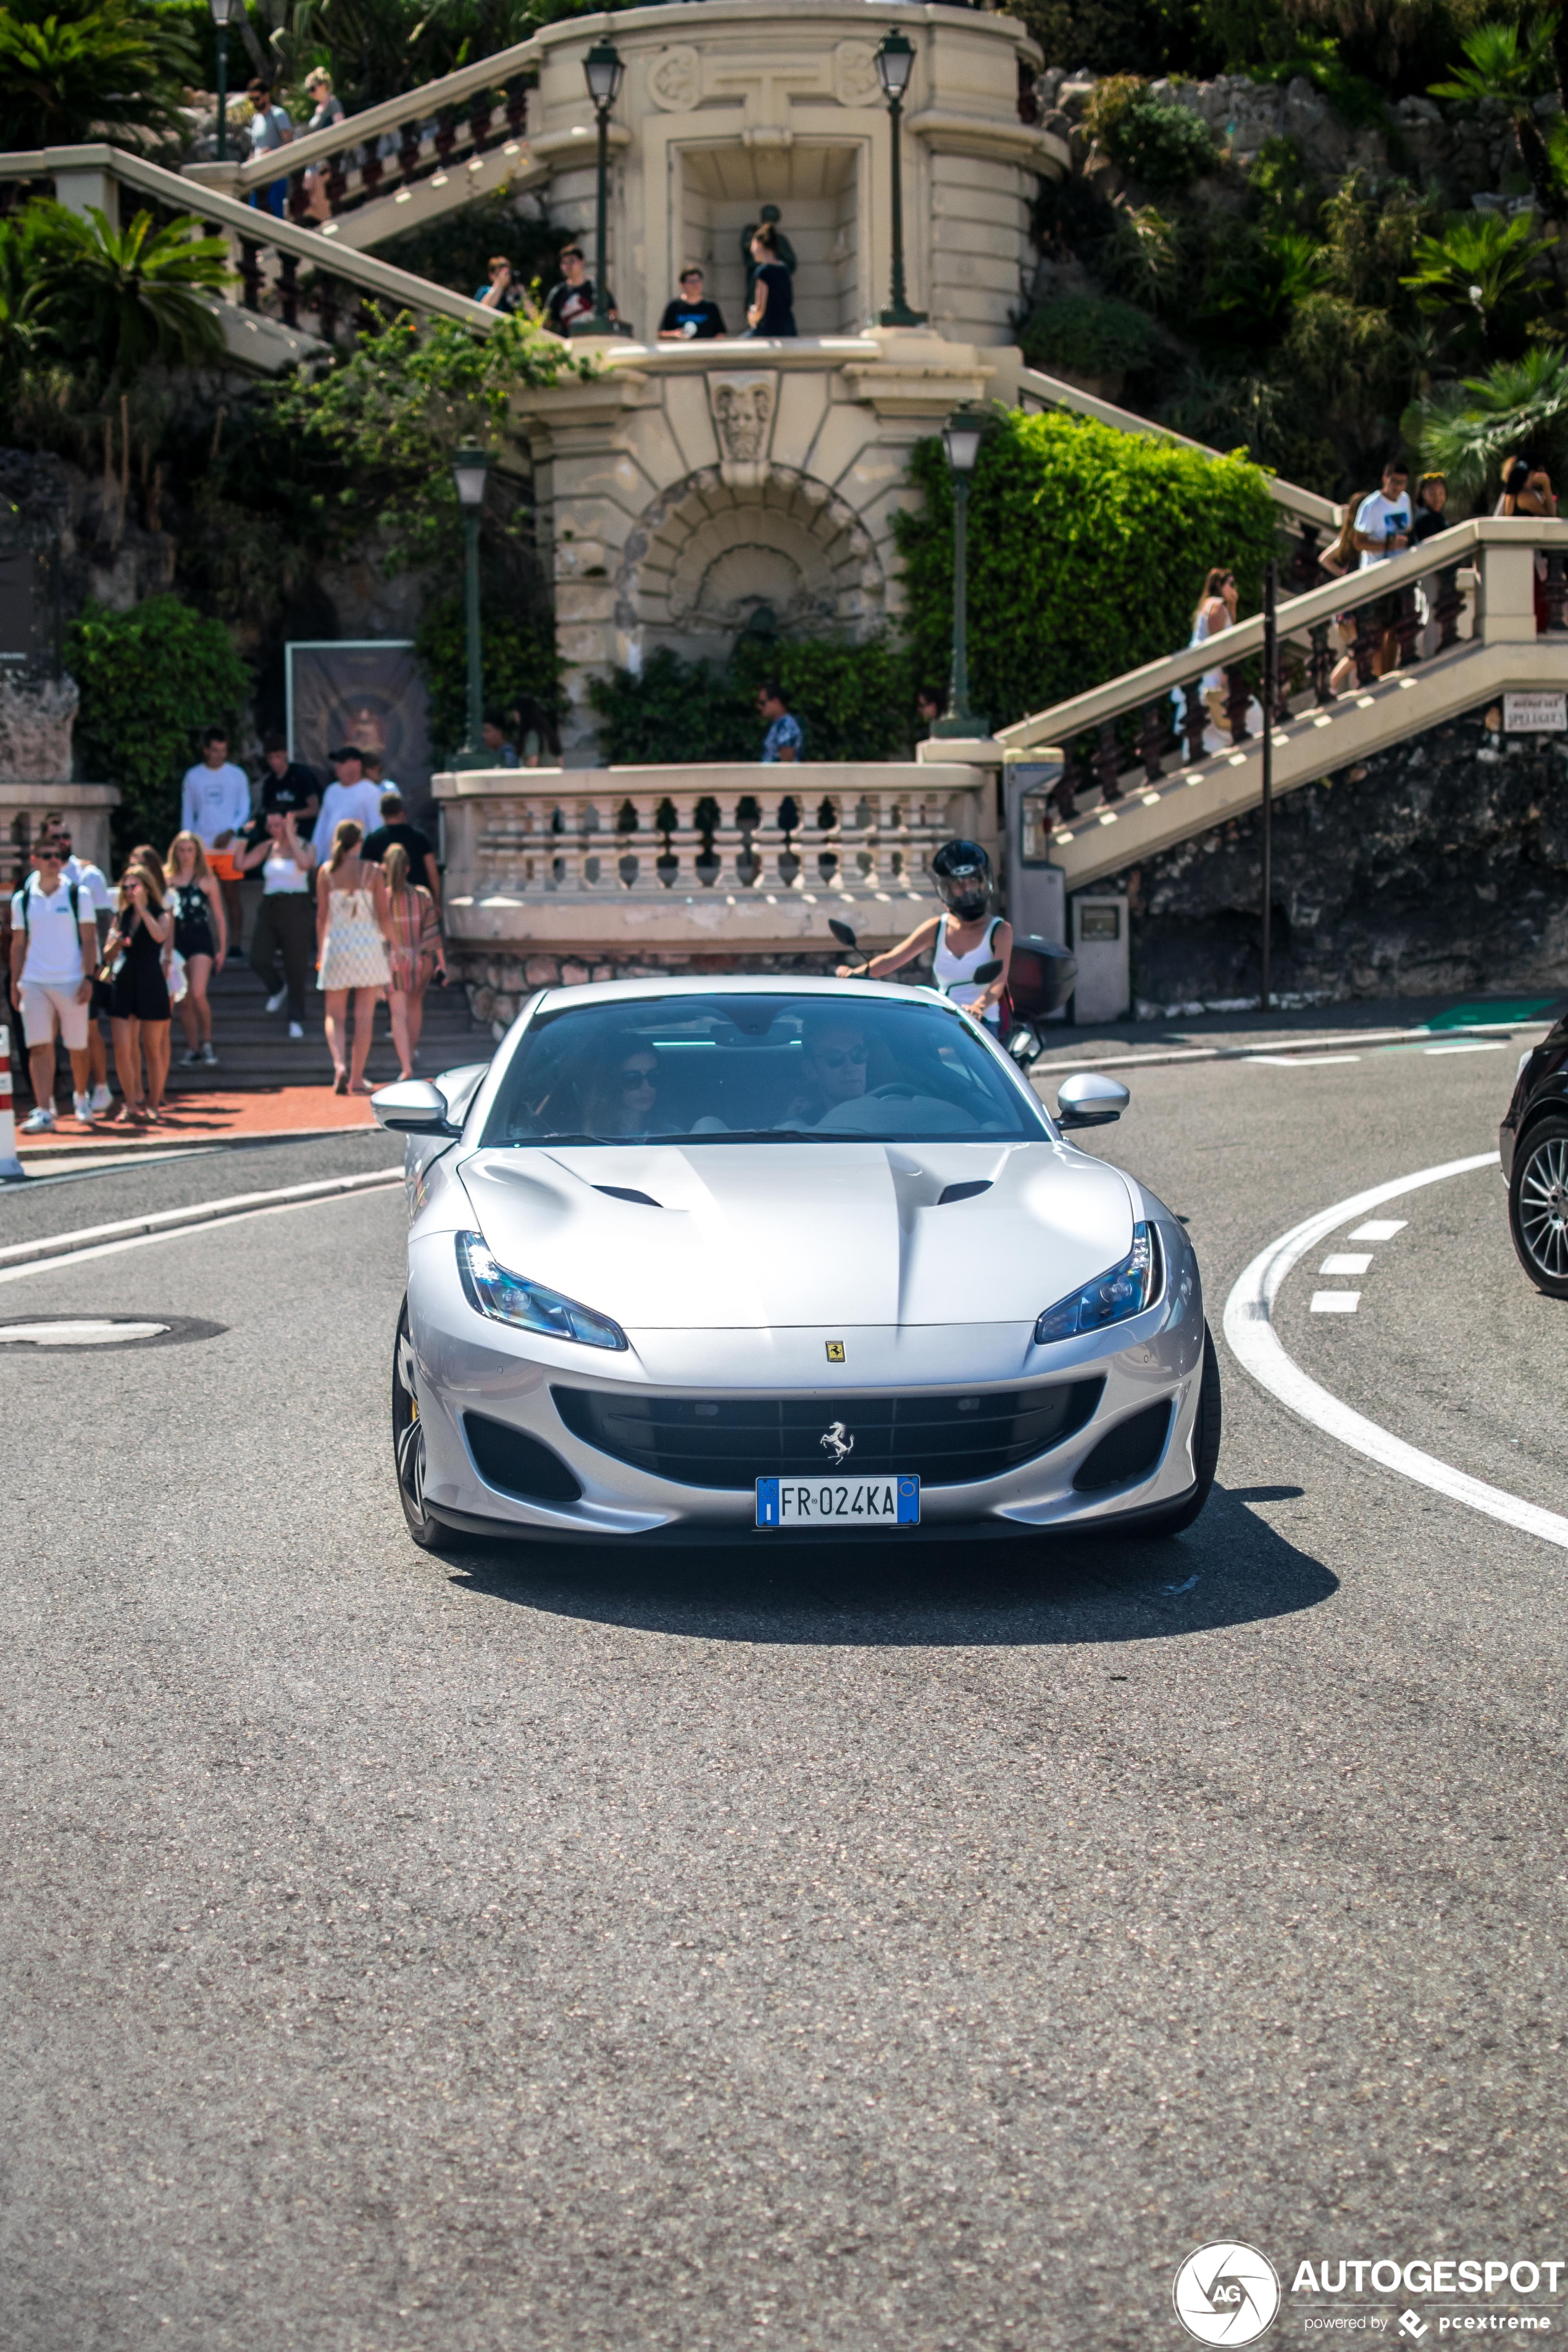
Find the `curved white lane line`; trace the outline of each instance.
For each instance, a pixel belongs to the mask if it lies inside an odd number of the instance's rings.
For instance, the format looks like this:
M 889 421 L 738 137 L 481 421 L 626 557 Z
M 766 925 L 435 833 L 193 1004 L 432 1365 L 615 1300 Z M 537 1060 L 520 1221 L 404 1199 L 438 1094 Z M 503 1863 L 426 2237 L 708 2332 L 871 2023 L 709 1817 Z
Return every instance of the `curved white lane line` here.
M 1285 1351 L 1272 1326 L 1272 1307 L 1281 1285 L 1298 1261 L 1339 1226 L 1406 1193 L 1499 1162 L 1496 1150 L 1425 1170 L 1371 1189 L 1317 1213 L 1268 1244 L 1239 1276 L 1226 1303 L 1223 1331 L 1232 1352 L 1256 1380 L 1300 1416 L 1381 1465 L 1542 1539 L 1568 1550 L 1568 1518 L 1541 1508 L 1464 1473 L 1394 1436 L 1341 1402 L 1307 1375 Z
M 88 1247 L 77 1247 L 34 1259 L 31 1263 L 0 1268 L 0 1286 L 52 1272 L 66 1271 L 105 1257 L 163 1244 L 192 1234 L 227 1230 L 231 1225 L 258 1217 L 287 1213 L 300 1209 L 329 1205 L 366 1193 L 403 1187 L 405 1180 L 400 1171 L 352 1194 L 340 1191 L 311 1192 L 308 1198 L 279 1199 L 267 1205 L 229 1212 L 219 1219 L 201 1215 L 154 1232 L 140 1231 L 130 1237 Z

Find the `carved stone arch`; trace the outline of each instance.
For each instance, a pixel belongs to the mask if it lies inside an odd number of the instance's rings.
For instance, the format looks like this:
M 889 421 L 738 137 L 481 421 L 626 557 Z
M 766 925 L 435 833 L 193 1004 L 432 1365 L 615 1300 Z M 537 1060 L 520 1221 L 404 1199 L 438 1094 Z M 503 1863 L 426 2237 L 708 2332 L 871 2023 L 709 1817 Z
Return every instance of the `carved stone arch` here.
M 781 634 L 791 635 L 846 635 L 858 640 L 876 633 L 886 614 L 887 583 L 875 547 L 860 519 L 826 483 L 793 469 L 774 466 L 754 485 L 726 483 L 718 468 L 703 468 L 673 486 L 646 509 L 626 543 L 616 583 L 616 625 L 628 639 L 649 650 L 665 644 L 722 653 L 761 606 L 768 607 Z

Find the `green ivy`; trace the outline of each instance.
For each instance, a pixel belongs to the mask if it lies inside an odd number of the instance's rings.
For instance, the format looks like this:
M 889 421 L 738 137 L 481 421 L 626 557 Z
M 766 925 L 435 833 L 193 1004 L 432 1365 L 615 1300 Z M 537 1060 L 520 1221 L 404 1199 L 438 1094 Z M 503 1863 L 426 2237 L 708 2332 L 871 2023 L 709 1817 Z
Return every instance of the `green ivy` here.
M 89 778 L 118 785 L 122 798 L 113 825 L 117 849 L 145 840 L 165 845 L 178 826 L 181 778 L 199 756 L 199 733 L 211 723 L 226 727 L 234 737 L 252 691 L 252 678 L 222 623 L 202 615 L 174 595 L 160 595 L 122 613 L 89 602 L 68 633 L 68 661 L 81 695 L 76 729 L 78 757 Z
M 559 707 L 562 664 L 554 649 L 553 634 L 547 617 L 535 629 L 510 614 L 485 611 L 481 605 L 481 644 L 484 708 L 509 709 L 526 694 L 554 713 Z M 464 742 L 467 728 L 467 639 L 463 598 L 452 596 L 427 604 L 416 631 L 416 650 L 428 686 L 431 742 L 440 757 L 449 755 Z
M 1274 512 L 1262 471 L 1240 455 L 1219 458 L 1056 412 L 1029 415 L 1000 410 L 983 447 L 972 491 L 968 536 L 971 700 L 994 724 L 1006 724 L 1185 646 L 1206 570 L 1222 562 L 1237 571 L 1243 613 L 1258 609 L 1264 564 L 1273 551 Z M 921 676 L 945 677 L 949 658 L 952 581 L 952 509 L 951 486 L 941 441 L 918 444 L 912 471 L 926 494 L 923 510 L 900 515 L 896 526 L 904 557 L 909 632 Z
M 909 757 L 913 730 L 913 675 L 907 652 L 886 636 L 860 645 L 833 640 L 742 641 L 724 665 L 687 662 L 665 647 L 654 652 L 637 675 L 621 669 L 608 681 L 592 681 L 589 698 L 600 722 L 601 756 L 615 764 L 660 764 L 696 761 L 747 761 L 758 759 L 765 729 L 756 711 L 756 691 L 764 679 L 779 683 L 805 734 L 805 757 L 813 761 L 879 761 Z

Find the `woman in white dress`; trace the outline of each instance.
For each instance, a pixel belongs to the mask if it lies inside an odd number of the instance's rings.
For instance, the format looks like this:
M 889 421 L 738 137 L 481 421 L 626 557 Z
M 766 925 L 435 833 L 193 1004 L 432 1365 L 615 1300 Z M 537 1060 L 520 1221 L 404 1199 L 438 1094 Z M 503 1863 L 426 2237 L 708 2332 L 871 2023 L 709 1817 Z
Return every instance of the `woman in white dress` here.
M 364 830 L 357 821 L 346 818 L 336 826 L 330 856 L 319 873 L 317 887 L 318 986 L 326 997 L 325 1034 L 334 1067 L 334 1093 L 369 1094 L 363 1076 L 371 1044 L 375 1003 L 391 981 L 390 947 L 395 943 L 386 883 L 381 866 L 359 856 Z M 351 993 L 354 1003 L 352 1066 L 348 1066 L 348 1005 Z
M 1210 569 L 1194 615 L 1188 646 L 1198 647 L 1236 623 L 1238 591 L 1234 574 L 1226 566 Z M 1198 682 L 1201 698 L 1209 723 L 1223 732 L 1226 722 L 1224 668 L 1216 667 L 1205 672 Z M 1178 732 L 1184 731 L 1185 688 L 1172 689 Z

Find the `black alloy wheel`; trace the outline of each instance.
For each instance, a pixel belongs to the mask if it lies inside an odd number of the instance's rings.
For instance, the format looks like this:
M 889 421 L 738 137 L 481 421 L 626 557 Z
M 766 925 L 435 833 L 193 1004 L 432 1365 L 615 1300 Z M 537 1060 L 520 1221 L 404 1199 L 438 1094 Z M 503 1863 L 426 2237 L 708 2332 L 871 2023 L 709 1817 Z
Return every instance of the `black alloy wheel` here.
M 1568 1118 L 1551 1115 L 1531 1127 L 1516 1150 L 1509 1191 L 1509 1225 L 1516 1253 L 1531 1282 L 1547 1296 L 1568 1298 Z
M 413 1350 L 405 1296 L 400 1313 L 394 1349 L 392 1389 L 392 1422 L 395 1465 L 399 1496 L 409 1533 L 416 1545 L 431 1550 L 447 1538 L 442 1524 L 429 1513 L 425 1501 L 426 1446 L 416 1390 Z
M 1216 1472 L 1221 1436 L 1222 1409 L 1219 1367 L 1214 1341 L 1205 1321 L 1200 1388 L 1193 1449 L 1197 1475 L 1194 1487 L 1177 1504 L 1139 1520 L 1126 1532 L 1147 1538 L 1164 1538 L 1181 1533 L 1195 1522 L 1208 1500 Z

